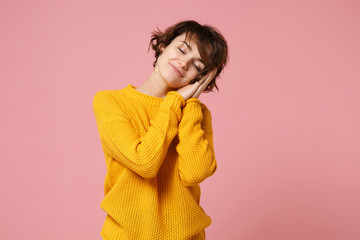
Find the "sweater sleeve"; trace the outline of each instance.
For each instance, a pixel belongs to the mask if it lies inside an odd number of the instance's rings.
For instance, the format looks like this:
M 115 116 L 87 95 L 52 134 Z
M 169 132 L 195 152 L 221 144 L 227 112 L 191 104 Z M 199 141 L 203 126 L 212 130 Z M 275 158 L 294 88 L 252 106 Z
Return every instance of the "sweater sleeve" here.
M 183 115 L 179 124 L 179 128 L 178 132 L 179 142 L 176 149 L 179 155 L 179 161 L 178 166 L 179 176 L 183 184 L 187 186 L 195 185 L 200 183 L 210 176 L 214 174 L 217 168 L 217 165 L 214 152 L 213 141 L 213 134 L 211 120 L 211 114 L 205 105 L 201 104 L 197 98 L 191 98 L 186 101 L 186 105 L 183 109 Z
M 135 130 L 131 120 L 127 116 L 125 111 L 122 106 L 107 90 L 96 92 L 93 101 L 93 107 L 101 141 L 104 151 L 127 168 L 145 178 L 152 178 L 156 176 L 167 153 L 168 147 L 177 133 L 179 122 L 181 118 L 181 107 L 185 104 L 185 100 L 177 93 L 173 91 L 169 92 L 162 102 L 156 117 L 150 120 L 151 125 L 145 135 L 141 136 Z

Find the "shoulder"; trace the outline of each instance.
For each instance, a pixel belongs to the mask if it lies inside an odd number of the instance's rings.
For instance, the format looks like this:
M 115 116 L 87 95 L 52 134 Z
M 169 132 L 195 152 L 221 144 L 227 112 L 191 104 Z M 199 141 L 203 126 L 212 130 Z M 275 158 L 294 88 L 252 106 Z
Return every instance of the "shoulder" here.
M 116 102 L 117 102 L 116 95 L 116 90 L 101 90 L 97 92 L 96 92 L 93 98 L 93 104 L 107 103 Z
M 124 101 L 127 99 L 123 96 L 125 95 L 123 89 L 119 90 L 101 90 L 95 93 L 94 97 L 93 98 L 93 107 L 95 111 L 109 110 L 120 109 L 124 110 Z
M 93 101 L 114 101 L 119 102 L 126 94 L 127 90 L 129 86 L 119 90 L 101 90 L 95 93 L 94 98 L 93 96 Z
M 104 98 L 109 97 L 109 96 L 114 97 L 119 94 L 121 94 L 120 91 L 122 90 L 101 90 L 97 92 L 96 92 L 94 96 L 94 99 L 100 98 Z

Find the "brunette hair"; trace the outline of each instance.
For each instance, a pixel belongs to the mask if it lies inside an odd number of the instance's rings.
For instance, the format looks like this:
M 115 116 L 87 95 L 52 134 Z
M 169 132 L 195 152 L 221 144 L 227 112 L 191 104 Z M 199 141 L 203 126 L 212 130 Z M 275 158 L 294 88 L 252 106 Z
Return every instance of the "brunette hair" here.
M 228 48 L 226 40 L 220 32 L 214 27 L 207 25 L 202 25 L 197 22 L 192 20 L 179 22 L 169 27 L 163 32 L 158 29 L 152 32 L 151 39 L 149 45 L 155 52 L 155 60 L 153 64 L 154 68 L 161 53 L 161 47 L 166 47 L 178 36 L 184 33 L 186 34 L 185 40 L 190 40 L 194 37 L 200 56 L 205 66 L 204 70 L 202 70 L 197 78 L 192 83 L 199 80 L 208 73 L 213 70 L 217 69 L 215 76 L 205 89 L 204 92 L 208 92 L 212 91 L 214 87 L 218 90 L 216 80 L 219 75 L 228 62 Z

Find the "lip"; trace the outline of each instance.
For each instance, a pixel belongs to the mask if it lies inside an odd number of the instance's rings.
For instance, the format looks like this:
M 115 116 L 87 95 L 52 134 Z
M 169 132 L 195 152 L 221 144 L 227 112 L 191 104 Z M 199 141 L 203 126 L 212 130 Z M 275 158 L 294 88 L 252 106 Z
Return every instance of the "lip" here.
M 179 69 L 175 67 L 175 66 L 170 63 L 169 63 L 172 68 L 177 75 L 181 77 L 183 77 L 183 76 L 179 70 Z

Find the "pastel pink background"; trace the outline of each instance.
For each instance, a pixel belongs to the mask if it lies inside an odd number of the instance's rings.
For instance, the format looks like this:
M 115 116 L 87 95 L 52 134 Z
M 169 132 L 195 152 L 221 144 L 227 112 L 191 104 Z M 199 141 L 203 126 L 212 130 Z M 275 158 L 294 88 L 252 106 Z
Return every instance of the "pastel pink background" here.
M 219 170 L 202 184 L 202 206 L 212 218 L 213 224 L 206 229 L 207 239 L 264 240 L 360 240 L 360 106 L 360 44 L 360 3 L 354 0 L 294 1 L 283 0 L 269 1 L 188 1 L 103 1 L 95 0 L 41 1 L 0 1 L 0 65 L 1 152 L 0 185 L 1 189 L 0 220 L 0 239 L 62 240 L 67 239 L 98 239 L 105 215 L 99 206 L 103 196 L 105 165 L 92 107 L 92 98 L 97 91 L 105 89 L 121 89 L 130 83 L 138 87 L 152 71 L 153 52 L 147 52 L 150 33 L 157 26 L 162 29 L 180 20 L 192 19 L 215 26 L 221 30 L 228 41 L 230 49 L 230 62 L 219 82 L 220 92 L 204 95 L 200 99 L 209 106 L 213 116 L 214 139 Z

